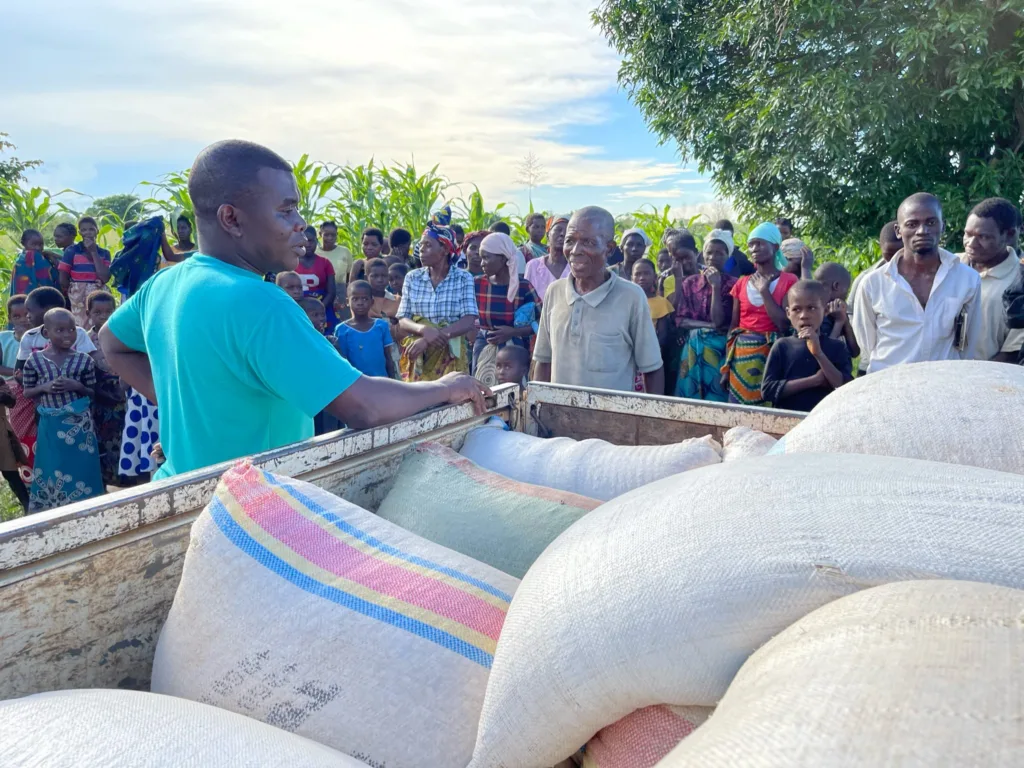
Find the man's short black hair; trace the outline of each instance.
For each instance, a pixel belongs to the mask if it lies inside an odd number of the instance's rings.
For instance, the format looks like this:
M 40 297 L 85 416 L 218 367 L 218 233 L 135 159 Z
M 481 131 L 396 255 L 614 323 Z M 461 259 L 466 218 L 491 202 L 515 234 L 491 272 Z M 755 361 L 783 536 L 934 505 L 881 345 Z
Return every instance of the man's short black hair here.
M 899 212 L 912 205 L 916 205 L 920 204 L 936 206 L 941 214 L 942 212 L 942 206 L 940 200 L 933 194 L 925 192 L 917 192 L 905 199 L 899 206 L 897 214 L 897 221 L 899 217 Z
M 507 235 L 511 235 L 511 230 L 508 224 L 503 221 L 499 221 L 492 224 L 489 228 L 490 232 L 495 233 L 502 233 Z
M 839 283 L 849 286 L 852 282 L 852 277 L 848 269 L 838 262 L 824 262 L 814 271 L 814 279 L 822 284 Z
M 1020 217 L 1018 210 L 1010 201 L 1002 198 L 988 198 L 979 203 L 969 213 L 980 218 L 991 219 L 995 221 L 1000 232 L 1007 232 L 1017 228 Z
M 734 227 L 731 221 L 727 219 L 720 219 L 714 224 L 714 229 L 719 229 L 726 230 L 732 232 L 734 231 Z
M 384 242 L 384 233 L 380 229 L 371 227 L 363 230 L 361 234 L 361 239 L 368 236 L 375 237 L 382 246 Z
M 30 228 L 23 231 L 21 237 L 20 241 L 22 246 L 25 246 L 28 240 L 32 237 L 39 237 L 40 239 L 44 239 L 40 231 L 35 229 Z
M 395 228 L 390 232 L 389 241 L 392 248 L 399 248 L 407 245 L 411 245 L 412 241 L 412 235 L 407 229 L 401 228 Z
M 828 289 L 823 283 L 816 280 L 799 280 L 789 291 L 789 295 L 800 293 L 819 299 L 824 307 L 828 305 L 830 293 Z
M 654 263 L 652 263 L 649 259 L 645 258 L 639 258 L 633 265 L 634 272 L 636 268 L 639 265 L 645 264 L 650 267 L 655 276 L 657 275 L 657 269 Z
M 189 192 L 197 217 L 214 217 L 222 204 L 238 205 L 252 194 L 257 187 L 257 174 L 264 168 L 289 172 L 293 169 L 280 155 L 261 145 L 248 141 L 233 139 L 218 142 L 207 147 L 199 153 L 192 167 L 189 177 Z
M 352 282 L 348 285 L 347 290 L 349 294 L 358 289 L 360 290 L 364 290 L 372 295 L 372 287 L 368 281 L 359 279 Z
M 26 301 L 32 304 L 42 310 L 48 310 L 54 308 L 66 308 L 66 303 L 63 294 L 56 288 L 49 286 L 43 286 L 35 289 L 28 294 Z
M 885 243 L 903 243 L 896 231 L 897 221 L 894 220 L 889 222 L 883 226 L 880 232 L 879 239 L 880 244 Z
M 320 229 L 321 232 L 326 229 L 331 228 L 337 230 L 338 226 L 336 222 L 332 220 L 321 222 Z
M 116 304 L 114 297 L 108 292 L 101 290 L 91 292 L 87 297 L 86 302 L 87 312 L 91 312 L 95 304 L 98 303 L 108 302 L 111 304 Z
M 326 313 L 326 309 L 321 300 L 313 296 L 304 296 L 296 302 L 305 310 L 319 308 L 324 310 Z
M 56 225 L 54 229 L 55 235 L 60 230 L 65 231 L 69 236 L 73 238 L 77 236 L 78 232 L 76 225 L 70 222 L 63 222 Z

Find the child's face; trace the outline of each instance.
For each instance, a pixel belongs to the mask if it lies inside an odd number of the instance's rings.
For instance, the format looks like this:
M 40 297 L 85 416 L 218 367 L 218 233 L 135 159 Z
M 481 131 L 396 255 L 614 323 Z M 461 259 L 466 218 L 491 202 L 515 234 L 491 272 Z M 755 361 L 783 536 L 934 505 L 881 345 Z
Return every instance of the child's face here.
M 297 301 L 303 297 L 304 293 L 303 281 L 295 274 L 283 275 L 279 277 L 278 284 L 287 294 Z
M 802 291 L 791 291 L 787 294 L 787 315 L 794 328 L 798 331 L 807 328 L 818 333 L 823 320 L 825 311 L 824 303 L 819 295 Z
M 332 227 L 323 227 L 320 233 L 321 239 L 325 250 L 334 250 L 337 244 L 337 240 L 338 232 L 336 228 Z
M 12 306 L 9 314 L 10 320 L 14 328 L 15 332 L 21 334 L 33 327 L 31 323 L 31 319 L 26 305 L 23 303 L 21 304 Z
M 60 351 L 69 351 L 77 340 L 77 329 L 73 319 L 67 316 L 59 316 L 46 321 L 43 328 L 43 334 L 54 348 Z
M 371 267 L 366 278 L 370 284 L 374 294 L 380 296 L 384 294 L 389 282 L 389 273 L 388 268 L 382 265 Z
M 317 234 L 315 230 L 308 230 L 305 234 L 306 238 L 305 253 L 307 257 L 311 257 L 315 255 L 318 244 Z
M 24 248 L 25 251 L 33 251 L 38 252 L 44 250 L 44 245 L 42 237 L 38 235 L 32 235 L 25 239 Z
M 646 295 L 653 296 L 655 292 L 655 279 L 654 266 L 647 260 L 642 258 L 634 264 L 632 272 L 632 281 L 643 289 Z
M 527 374 L 527 366 L 523 365 L 520 360 L 511 353 L 507 352 L 503 348 L 498 354 L 496 360 L 496 373 L 499 384 L 506 384 L 510 383 L 521 384 L 523 379 Z
M 43 319 L 49 308 L 41 308 L 33 300 L 27 300 L 25 305 L 29 315 L 31 327 L 36 328 L 43 325 Z
M 304 308 L 307 315 L 315 328 L 322 334 L 326 328 L 326 311 L 323 305 L 318 302 L 315 306 L 311 301 L 308 306 Z
M 672 264 L 672 259 L 670 254 L 666 251 L 663 251 L 658 254 L 657 260 L 659 273 L 663 273 L 671 270 Z
M 362 250 L 364 255 L 367 260 L 371 260 L 380 256 L 382 249 L 382 243 L 373 235 L 365 235 L 362 240 Z
M 96 226 L 88 222 L 79 226 L 79 231 L 85 243 L 88 244 L 95 243 L 98 235 L 98 230 Z
M 75 233 L 64 228 L 54 230 L 54 239 L 56 246 L 62 249 L 65 249 L 74 243 L 75 237 Z
M 90 327 L 97 330 L 103 326 L 114 312 L 115 307 L 113 301 L 94 301 L 92 308 L 89 312 L 88 316 Z
M 392 291 L 395 295 L 401 295 L 403 291 L 405 275 L 400 270 L 389 270 L 389 284 Z
M 350 289 L 348 294 L 349 304 L 353 317 L 360 318 L 367 317 L 373 304 L 373 298 L 371 293 L 366 291 L 364 287 L 357 289 Z

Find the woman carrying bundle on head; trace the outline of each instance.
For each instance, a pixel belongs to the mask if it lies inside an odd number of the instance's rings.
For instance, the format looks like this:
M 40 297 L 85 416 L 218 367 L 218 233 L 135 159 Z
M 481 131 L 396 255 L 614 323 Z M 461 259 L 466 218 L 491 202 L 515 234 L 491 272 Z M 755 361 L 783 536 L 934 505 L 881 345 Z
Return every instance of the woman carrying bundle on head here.
M 786 263 L 779 249 L 783 239 L 776 224 L 766 222 L 759 225 L 748 235 L 748 248 L 756 269 L 755 274 L 739 278 L 731 290 L 733 305 L 731 326 L 720 378 L 723 389 L 727 389 L 730 402 L 751 405 L 766 405 L 760 390 L 768 355 L 776 340 L 789 330 L 789 322 L 784 306 L 787 292 L 798 280 L 797 276 L 782 270 Z
M 447 206 L 434 216 L 421 236 L 419 257 L 424 266 L 409 272 L 405 279 L 398 315 L 400 328 L 409 335 L 402 340 L 403 350 L 400 363 L 402 378 L 407 381 L 432 381 L 452 372 L 469 373 L 469 350 L 466 335 L 474 330 L 478 315 L 473 277 L 469 272 L 454 267 L 452 262 L 457 250 L 455 235 L 450 226 L 451 210 Z
M 494 387 L 498 382 L 496 367 L 497 353 L 508 344 L 528 347 L 530 338 L 535 334 L 533 323 L 539 313 L 540 300 L 528 280 L 519 277 L 516 271 L 518 262 L 516 246 L 510 236 L 492 232 L 481 244 L 481 253 L 484 275 L 475 279 L 476 300 L 479 313 L 479 328 L 473 347 L 473 375 L 483 384 Z M 535 310 L 529 313 L 528 323 L 516 324 L 517 313 L 531 305 Z

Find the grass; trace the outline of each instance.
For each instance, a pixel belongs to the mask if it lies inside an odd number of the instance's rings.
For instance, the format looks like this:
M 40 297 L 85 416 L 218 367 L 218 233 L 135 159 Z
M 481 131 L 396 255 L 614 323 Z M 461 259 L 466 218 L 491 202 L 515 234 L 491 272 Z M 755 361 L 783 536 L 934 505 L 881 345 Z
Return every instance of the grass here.
M 24 515 L 24 511 L 21 505 L 6 483 L 0 483 L 0 522 L 4 522 L 22 517 Z

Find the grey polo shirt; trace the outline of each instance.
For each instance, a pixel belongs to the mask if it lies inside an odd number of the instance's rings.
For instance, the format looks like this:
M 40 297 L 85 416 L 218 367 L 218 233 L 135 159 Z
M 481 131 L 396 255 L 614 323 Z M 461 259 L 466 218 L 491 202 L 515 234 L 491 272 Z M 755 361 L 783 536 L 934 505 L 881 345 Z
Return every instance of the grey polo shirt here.
M 610 273 L 610 278 L 597 289 L 584 295 L 577 293 L 573 276 L 553 282 L 546 291 L 534 355 L 536 361 L 551 364 L 551 382 L 554 383 L 633 392 L 635 372 L 652 373 L 663 366 L 661 352 L 646 296 L 641 288 Z

